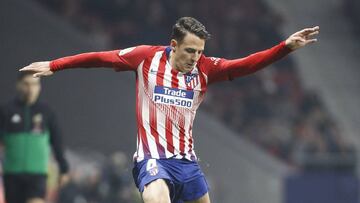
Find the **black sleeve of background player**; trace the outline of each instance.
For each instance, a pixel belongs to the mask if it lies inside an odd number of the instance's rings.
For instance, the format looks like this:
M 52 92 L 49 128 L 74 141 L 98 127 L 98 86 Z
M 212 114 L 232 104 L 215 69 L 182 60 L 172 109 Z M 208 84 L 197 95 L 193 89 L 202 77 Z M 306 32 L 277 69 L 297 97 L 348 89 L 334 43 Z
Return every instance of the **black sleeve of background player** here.
M 2 106 L 0 106 L 0 141 L 1 143 L 3 138 L 5 127 L 5 114 L 4 110 Z
M 64 156 L 62 141 L 61 136 L 61 132 L 59 127 L 57 121 L 55 114 L 52 112 L 50 112 L 49 119 L 50 142 L 55 157 L 58 163 L 59 168 L 61 173 L 63 174 L 68 172 L 69 168 L 69 166 Z

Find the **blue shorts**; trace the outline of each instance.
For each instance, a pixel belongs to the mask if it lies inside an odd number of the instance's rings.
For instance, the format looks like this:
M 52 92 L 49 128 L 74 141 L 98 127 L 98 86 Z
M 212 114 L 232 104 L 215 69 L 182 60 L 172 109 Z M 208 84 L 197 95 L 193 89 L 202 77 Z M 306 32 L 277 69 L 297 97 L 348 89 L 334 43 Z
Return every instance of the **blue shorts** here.
M 184 159 L 179 159 L 171 158 L 169 159 L 146 159 L 139 162 L 135 162 L 133 170 L 133 177 L 136 185 L 141 193 L 143 192 L 144 186 L 148 184 L 157 179 L 163 179 L 167 182 L 170 192 L 170 197 L 173 203 L 179 203 L 185 201 L 192 201 L 198 199 L 208 192 L 209 188 L 205 178 L 197 162 Z

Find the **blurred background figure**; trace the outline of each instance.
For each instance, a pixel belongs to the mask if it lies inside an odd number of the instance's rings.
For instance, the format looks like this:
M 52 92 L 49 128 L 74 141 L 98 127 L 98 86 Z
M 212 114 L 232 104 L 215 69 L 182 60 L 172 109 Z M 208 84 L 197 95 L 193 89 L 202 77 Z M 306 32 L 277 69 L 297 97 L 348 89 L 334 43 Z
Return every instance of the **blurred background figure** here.
M 63 152 L 60 131 L 54 113 L 50 110 L 48 106 L 38 101 L 41 89 L 40 79 L 34 78 L 28 73 L 19 73 L 16 87 L 18 95 L 15 99 L 1 107 L 0 112 L 0 124 L 1 142 L 4 148 L 4 157 L 3 168 L 4 180 L 5 198 L 7 203 L 38 203 L 45 202 L 46 188 L 48 168 L 50 157 L 50 149 L 52 149 L 58 163 L 61 174 L 59 178 L 60 184 L 65 184 L 68 180 L 68 165 L 64 157 Z

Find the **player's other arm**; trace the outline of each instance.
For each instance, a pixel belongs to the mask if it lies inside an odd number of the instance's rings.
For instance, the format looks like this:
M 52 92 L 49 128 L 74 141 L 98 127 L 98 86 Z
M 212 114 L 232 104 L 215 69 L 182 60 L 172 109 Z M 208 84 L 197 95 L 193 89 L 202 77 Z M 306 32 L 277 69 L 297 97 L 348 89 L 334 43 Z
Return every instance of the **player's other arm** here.
M 29 65 L 19 70 L 22 71 L 30 71 L 34 72 L 34 77 L 51 76 L 54 72 L 67 69 L 80 68 L 105 67 L 113 68 L 118 71 L 132 70 L 136 70 L 139 63 L 146 57 L 152 47 L 150 46 L 143 45 L 122 50 L 118 50 L 98 52 L 92 52 L 79 54 L 56 59 L 52 61 L 48 61 L 36 62 Z
M 282 58 L 291 52 L 295 50 L 317 41 L 317 39 L 310 38 L 319 33 L 319 27 L 314 27 L 312 28 L 307 28 L 293 34 L 289 38 L 277 45 L 271 48 L 248 56 L 244 58 L 236 59 L 232 60 L 220 59 L 213 59 L 209 66 L 208 73 L 210 83 L 218 81 L 229 80 L 256 72 L 257 71 Z

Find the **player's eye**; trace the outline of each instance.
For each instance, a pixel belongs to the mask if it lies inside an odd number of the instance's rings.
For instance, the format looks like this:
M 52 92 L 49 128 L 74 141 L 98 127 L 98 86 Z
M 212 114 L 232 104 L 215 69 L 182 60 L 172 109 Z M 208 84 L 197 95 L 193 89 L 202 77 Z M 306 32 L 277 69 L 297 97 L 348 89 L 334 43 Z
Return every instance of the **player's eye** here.
M 190 53 L 195 53 L 197 51 L 194 49 L 188 48 L 184 50 L 187 52 Z

